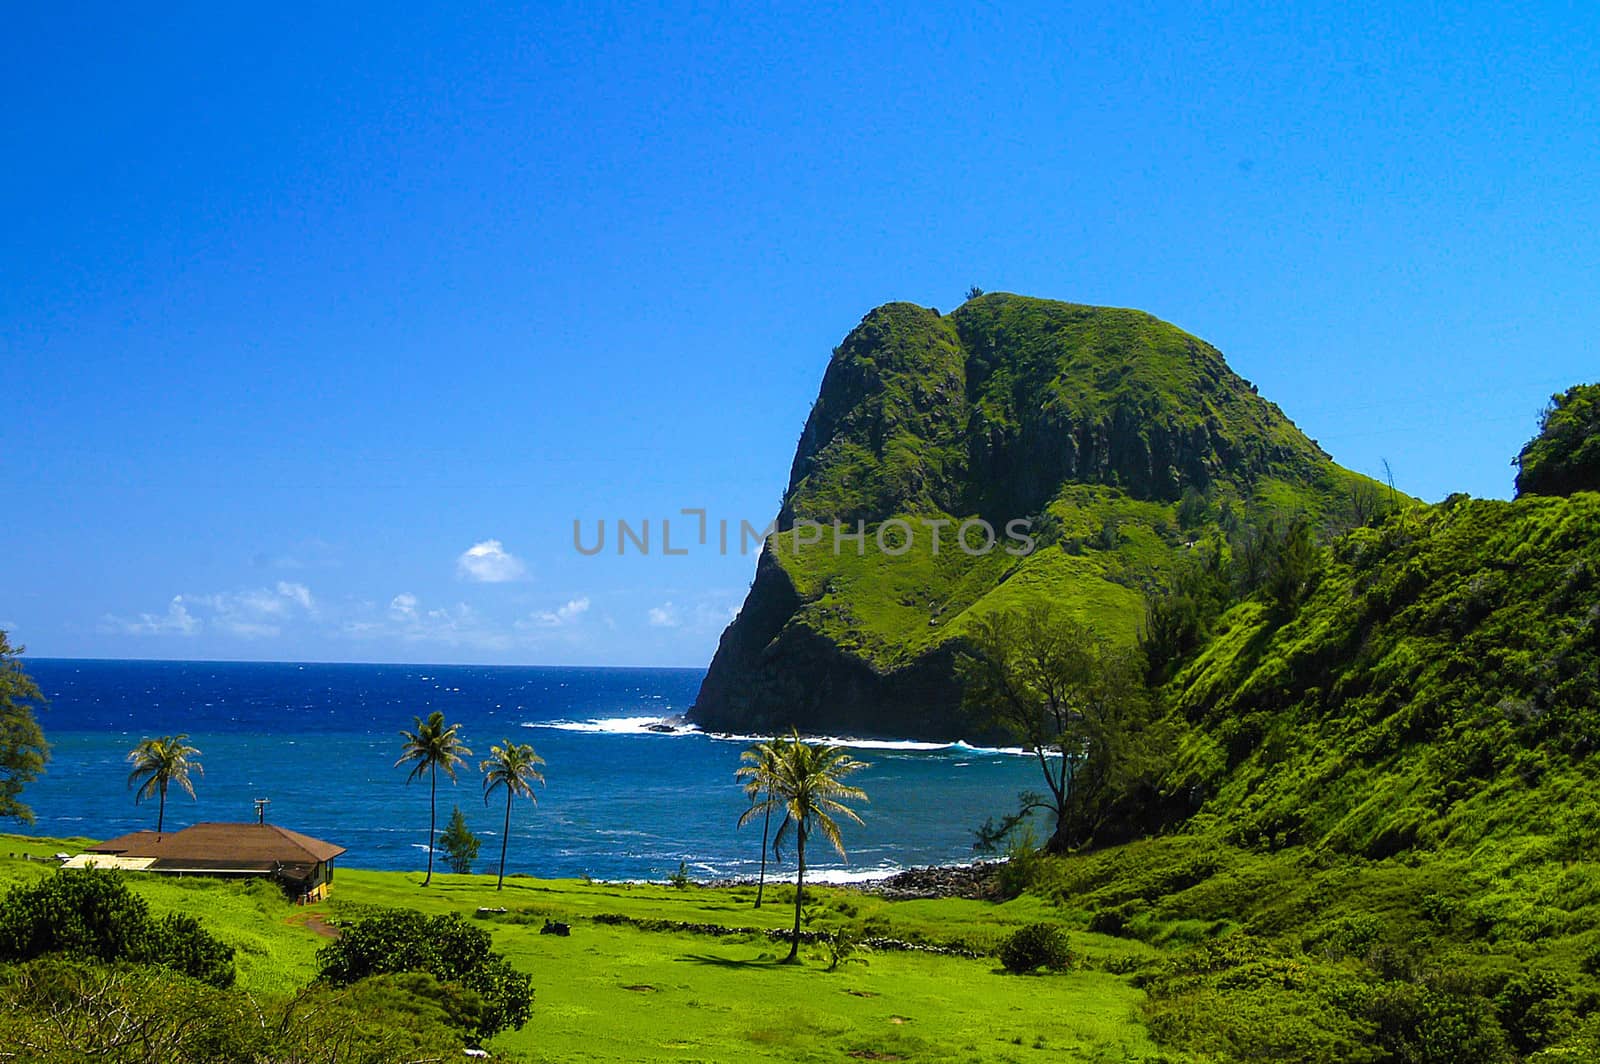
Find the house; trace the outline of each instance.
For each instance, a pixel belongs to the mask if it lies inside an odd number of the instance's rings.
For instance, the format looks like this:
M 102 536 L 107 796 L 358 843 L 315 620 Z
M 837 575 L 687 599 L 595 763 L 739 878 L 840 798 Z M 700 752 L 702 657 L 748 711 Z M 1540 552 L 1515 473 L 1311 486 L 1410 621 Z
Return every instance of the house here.
M 175 875 L 193 875 L 226 878 L 267 877 L 277 882 L 293 897 L 303 903 L 322 900 L 328 894 L 333 877 L 332 860 L 346 852 L 345 848 L 276 826 L 262 823 L 234 823 L 209 822 L 170 832 L 139 831 L 95 844 L 63 864 L 67 868 L 101 867 Z

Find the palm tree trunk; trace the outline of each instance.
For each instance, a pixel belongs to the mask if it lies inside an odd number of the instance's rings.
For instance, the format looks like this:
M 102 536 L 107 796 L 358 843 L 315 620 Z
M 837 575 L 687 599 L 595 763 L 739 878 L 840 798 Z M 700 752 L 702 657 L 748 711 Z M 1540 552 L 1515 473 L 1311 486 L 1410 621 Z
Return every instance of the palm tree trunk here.
M 157 834 L 159 839 L 163 831 L 164 821 L 164 810 L 167 793 L 167 785 L 164 780 L 160 783 L 159 792 L 158 823 Z
M 436 792 L 437 774 L 436 769 L 430 769 L 430 830 L 429 835 L 427 872 L 423 886 L 429 886 L 431 882 L 431 876 L 433 864 L 435 832 L 436 824 Z
M 782 963 L 789 964 L 798 963 L 798 953 L 800 941 L 803 883 L 805 867 L 805 847 L 806 833 L 803 824 L 797 832 L 797 876 L 795 900 L 795 915 L 790 953 Z
M 499 875 L 497 881 L 497 891 L 501 890 L 503 886 L 509 830 L 509 825 L 513 795 L 508 787 L 504 829 L 502 835 L 502 852 L 500 862 Z
M 770 818 L 772 809 L 770 803 L 772 796 L 769 790 L 768 797 L 768 804 L 765 812 L 760 870 L 758 881 L 758 891 L 754 906 L 758 910 L 762 905 L 770 825 Z

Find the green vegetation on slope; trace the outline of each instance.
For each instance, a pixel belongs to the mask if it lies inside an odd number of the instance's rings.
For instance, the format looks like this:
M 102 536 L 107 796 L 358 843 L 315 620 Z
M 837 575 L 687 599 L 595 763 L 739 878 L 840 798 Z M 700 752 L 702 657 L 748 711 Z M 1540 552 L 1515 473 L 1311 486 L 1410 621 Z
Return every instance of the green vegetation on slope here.
M 1580 493 L 1566 499 L 1530 497 L 1512 503 L 1454 498 L 1351 533 L 1325 551 L 1300 600 L 1283 605 L 1264 592 L 1228 609 L 1164 690 L 1174 748 L 1161 788 L 1185 822 L 1172 834 L 1036 866 L 1032 887 L 1089 927 L 1181 951 L 1142 975 L 1151 1030 L 1169 1047 L 1216 1060 L 1437 1061 L 1589 1060 L 1600 1050 L 1600 857 L 1600 494 Z

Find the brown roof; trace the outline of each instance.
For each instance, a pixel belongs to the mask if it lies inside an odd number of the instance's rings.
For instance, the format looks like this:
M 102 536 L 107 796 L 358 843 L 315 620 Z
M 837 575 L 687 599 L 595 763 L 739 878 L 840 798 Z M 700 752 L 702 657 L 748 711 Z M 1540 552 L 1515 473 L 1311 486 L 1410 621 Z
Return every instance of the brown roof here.
M 346 852 L 345 848 L 283 828 L 267 824 L 210 822 L 159 835 L 151 831 L 141 831 L 118 837 L 87 848 L 89 852 L 154 858 L 167 868 L 177 866 L 268 870 L 277 864 L 290 865 L 314 864 L 330 860 Z

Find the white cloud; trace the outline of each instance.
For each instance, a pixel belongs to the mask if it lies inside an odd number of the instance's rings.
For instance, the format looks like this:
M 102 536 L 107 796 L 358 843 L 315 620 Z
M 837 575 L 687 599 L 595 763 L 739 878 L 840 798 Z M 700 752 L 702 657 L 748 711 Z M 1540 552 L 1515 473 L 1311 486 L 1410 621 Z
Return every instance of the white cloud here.
M 103 628 L 129 635 L 178 635 L 189 636 L 198 633 L 203 626 L 202 621 L 191 614 L 182 595 L 176 595 L 170 602 L 165 614 L 142 613 L 132 619 L 114 617 L 109 615 L 104 618 Z
M 499 583 L 515 581 L 524 577 L 526 569 L 522 561 L 505 550 L 500 540 L 492 539 L 477 543 L 461 554 L 456 561 L 459 575 L 466 579 L 486 583 Z
M 571 624 L 589 610 L 591 603 L 586 595 L 569 601 L 557 609 L 537 612 L 528 619 L 533 625 L 539 627 L 558 627 Z
M 720 631 L 737 617 L 740 610 L 740 603 L 702 601 L 696 607 L 694 624 L 698 628 Z
M 283 625 L 301 616 L 315 616 L 316 602 L 309 588 L 299 583 L 279 582 L 275 588 L 259 588 L 202 595 L 176 595 L 171 601 L 165 614 L 142 613 L 132 619 L 106 616 L 104 627 L 109 630 L 134 635 L 193 635 L 206 628 L 245 638 L 271 637 L 281 634 Z
M 672 602 L 668 601 L 659 606 L 650 608 L 648 612 L 648 623 L 654 627 L 676 628 L 681 624 L 677 609 Z
M 308 587 L 304 584 L 281 581 L 276 585 L 278 594 L 296 603 L 309 612 L 315 610 L 315 602 Z
M 346 636 L 358 639 L 399 639 L 409 643 L 423 643 L 497 651 L 507 650 L 514 642 L 509 634 L 490 625 L 464 602 L 451 607 L 425 608 L 415 594 L 401 592 L 391 600 L 385 617 L 381 619 L 351 619 L 342 624 L 340 631 Z M 377 608 L 369 603 L 368 610 Z

